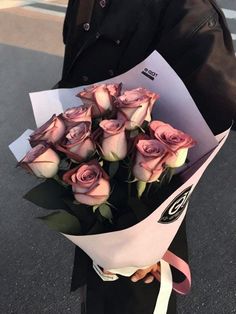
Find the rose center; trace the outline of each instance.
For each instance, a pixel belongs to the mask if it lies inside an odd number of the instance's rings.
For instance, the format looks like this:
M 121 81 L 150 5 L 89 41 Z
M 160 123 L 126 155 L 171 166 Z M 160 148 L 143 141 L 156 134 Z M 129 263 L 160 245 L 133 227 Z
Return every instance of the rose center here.
M 160 138 L 165 142 L 171 144 L 176 144 L 181 142 L 184 140 L 181 137 L 176 134 L 162 133 L 164 134 L 161 134 Z
M 106 128 L 111 131 L 113 131 L 119 128 L 119 123 L 117 122 L 109 122 L 106 124 Z
M 147 145 L 147 144 L 143 146 L 143 150 L 148 154 L 157 154 L 161 151 L 160 150 L 158 147 L 151 145 Z
M 83 122 L 82 124 L 76 127 L 72 128 L 68 134 L 66 135 L 66 139 L 67 138 L 69 143 L 72 143 L 82 138 L 83 136 L 86 132 L 86 126 Z
M 81 177 L 81 181 L 88 182 L 86 181 L 91 181 L 95 178 L 97 177 L 97 173 L 95 171 L 91 170 L 87 169 L 89 170 L 85 170 L 82 175 Z
M 83 114 L 87 111 L 87 108 L 85 107 L 80 107 L 76 108 L 69 109 L 66 111 L 66 115 L 68 118 L 72 118 L 72 119 Z

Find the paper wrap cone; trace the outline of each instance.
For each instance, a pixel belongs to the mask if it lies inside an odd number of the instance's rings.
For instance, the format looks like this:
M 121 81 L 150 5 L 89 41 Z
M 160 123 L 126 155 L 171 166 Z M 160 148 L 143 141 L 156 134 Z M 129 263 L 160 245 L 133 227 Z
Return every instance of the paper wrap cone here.
M 138 268 L 142 268 L 160 261 L 167 250 L 178 230 L 186 214 L 189 197 L 206 168 L 221 148 L 229 133 L 229 130 L 216 137 L 212 133 L 202 116 L 182 81 L 159 53 L 153 52 L 147 59 L 129 71 L 106 82 L 113 83 L 123 83 L 123 88 L 127 90 L 132 88 L 143 87 L 159 94 L 160 98 L 153 110 L 153 118 L 170 124 L 175 128 L 179 129 L 191 135 L 196 140 L 197 145 L 189 150 L 187 169 L 183 167 L 180 175 L 184 183 L 171 195 L 151 214 L 145 219 L 132 227 L 119 231 L 102 234 L 77 236 L 63 235 L 86 252 L 96 264 L 106 269 L 129 275 Z M 37 126 L 41 125 L 51 117 L 53 113 L 59 114 L 69 107 L 83 104 L 77 96 L 84 86 L 78 88 L 53 90 L 31 93 L 30 95 Z M 22 158 L 27 150 L 28 144 L 24 135 L 9 146 L 18 160 Z

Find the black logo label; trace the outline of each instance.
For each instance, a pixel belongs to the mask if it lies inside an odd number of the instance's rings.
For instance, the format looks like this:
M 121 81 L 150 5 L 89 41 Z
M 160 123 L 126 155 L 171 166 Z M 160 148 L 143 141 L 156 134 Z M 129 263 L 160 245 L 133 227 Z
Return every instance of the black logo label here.
M 171 223 L 177 220 L 180 216 L 184 210 L 186 205 L 187 205 L 189 199 L 190 193 L 192 186 L 190 186 L 180 193 L 169 205 L 163 213 L 159 221 L 157 222 L 165 224 L 170 223 Z
M 154 80 L 155 76 L 156 78 L 158 74 L 154 72 L 153 71 L 146 68 L 141 72 L 141 73 L 147 77 L 152 80 Z

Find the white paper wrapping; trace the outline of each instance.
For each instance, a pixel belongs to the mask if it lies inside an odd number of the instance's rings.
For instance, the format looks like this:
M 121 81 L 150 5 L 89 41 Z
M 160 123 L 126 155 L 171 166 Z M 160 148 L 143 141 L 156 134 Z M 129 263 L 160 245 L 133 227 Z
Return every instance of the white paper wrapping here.
M 106 269 L 121 269 L 126 267 L 141 268 L 159 262 L 167 250 L 184 218 L 186 211 L 188 198 L 208 165 L 220 149 L 228 136 L 229 130 L 215 138 L 197 108 L 185 86 L 177 75 L 159 53 L 153 52 L 147 59 L 126 73 L 106 81 L 112 83 L 123 83 L 123 89 L 129 89 L 143 87 L 160 94 L 160 99 L 154 109 L 153 114 L 154 118 L 169 123 L 174 127 L 180 129 L 189 134 L 197 141 L 197 145 L 190 150 L 188 169 L 182 173 L 184 183 L 149 216 L 141 222 L 130 228 L 115 232 L 103 234 L 79 236 L 64 235 L 71 241 L 83 249 L 92 259 L 94 263 Z M 49 119 L 54 113 L 58 114 L 67 108 L 81 104 L 80 98 L 74 96 L 84 87 L 69 89 L 62 89 L 43 91 L 30 94 L 37 127 L 41 125 Z M 17 139 L 11 149 L 17 159 L 25 153 L 27 135 Z

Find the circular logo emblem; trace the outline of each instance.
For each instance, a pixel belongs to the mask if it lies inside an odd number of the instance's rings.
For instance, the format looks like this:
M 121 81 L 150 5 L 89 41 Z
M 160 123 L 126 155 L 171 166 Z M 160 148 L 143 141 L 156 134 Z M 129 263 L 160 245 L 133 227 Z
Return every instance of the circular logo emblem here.
M 193 186 L 190 186 L 180 193 L 169 205 L 162 214 L 161 217 L 158 222 L 164 224 L 171 223 L 177 220 L 180 216 L 184 210 L 186 205 L 187 205 L 192 187 Z

